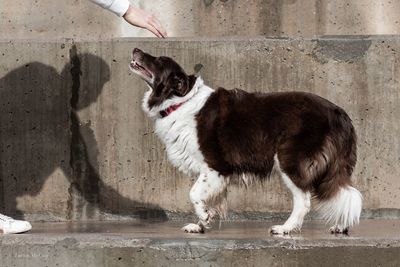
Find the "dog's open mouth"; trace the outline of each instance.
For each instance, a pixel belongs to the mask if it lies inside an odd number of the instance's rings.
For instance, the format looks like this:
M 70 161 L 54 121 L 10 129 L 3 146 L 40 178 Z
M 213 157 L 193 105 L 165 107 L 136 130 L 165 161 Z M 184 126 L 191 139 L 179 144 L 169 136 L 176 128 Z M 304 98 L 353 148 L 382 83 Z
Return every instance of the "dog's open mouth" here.
M 130 63 L 130 67 L 134 70 L 139 72 L 147 78 L 150 79 L 154 78 L 153 77 L 152 73 L 147 69 L 146 68 L 135 61 L 133 61 Z

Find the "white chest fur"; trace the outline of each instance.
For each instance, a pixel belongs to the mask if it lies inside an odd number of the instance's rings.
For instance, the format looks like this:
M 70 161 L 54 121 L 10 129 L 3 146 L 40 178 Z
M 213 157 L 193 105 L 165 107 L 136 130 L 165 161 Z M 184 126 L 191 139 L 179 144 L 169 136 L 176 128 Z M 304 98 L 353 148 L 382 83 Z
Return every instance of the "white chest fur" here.
M 196 115 L 203 106 L 210 95 L 214 90 L 204 85 L 202 80 L 199 77 L 195 85 L 189 94 L 183 98 L 170 99 L 168 105 L 163 104 L 159 107 L 155 107 L 150 110 L 145 107 L 151 92 L 146 93 L 143 102 L 144 109 L 149 115 L 155 119 L 155 131 L 166 147 L 166 152 L 171 163 L 185 173 L 189 175 L 197 175 L 207 169 L 207 165 L 204 161 L 204 158 L 199 148 L 197 129 Z M 185 102 L 184 104 L 164 118 L 159 117 L 159 111 L 164 109 L 170 105 Z

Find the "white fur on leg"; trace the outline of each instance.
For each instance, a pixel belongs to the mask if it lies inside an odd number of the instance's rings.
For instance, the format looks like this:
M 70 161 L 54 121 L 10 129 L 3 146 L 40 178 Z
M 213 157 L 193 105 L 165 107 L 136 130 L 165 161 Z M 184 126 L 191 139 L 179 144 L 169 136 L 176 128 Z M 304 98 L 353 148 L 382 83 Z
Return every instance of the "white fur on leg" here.
M 202 231 L 204 231 L 204 228 L 208 227 L 210 223 L 212 218 L 215 214 L 213 210 L 206 206 L 208 205 L 206 204 L 215 203 L 215 199 L 220 199 L 226 189 L 227 184 L 225 178 L 222 176 L 218 175 L 218 173 L 210 170 L 207 174 L 201 174 L 192 188 L 190 192 L 190 199 L 194 206 L 196 214 L 201 221 L 197 224 L 199 227 L 194 226 L 194 224 L 189 224 L 182 229 L 187 232 L 200 232 L 199 228 L 203 227 Z
M 293 197 L 293 209 L 291 215 L 283 225 L 276 225 L 271 227 L 270 232 L 271 234 L 275 234 L 280 235 L 288 234 L 295 230 L 300 230 L 305 216 L 309 212 L 311 205 L 311 196 L 310 192 L 304 192 L 294 184 L 291 180 L 286 174 L 282 172 L 279 166 L 279 162 L 276 155 L 275 157 L 275 161 L 278 171 L 280 171 L 282 179 L 287 186 L 291 192 Z
M 305 215 L 309 212 L 311 204 L 311 196 L 309 192 L 304 192 L 300 189 L 294 185 L 294 184 L 286 174 L 282 174 L 282 177 L 288 187 L 292 193 L 293 197 L 293 209 L 291 215 L 283 225 L 276 225 L 272 227 L 270 232 L 273 234 L 283 235 L 284 234 L 290 234 L 292 231 L 301 229 Z
M 205 209 L 205 201 L 204 203 L 205 197 L 203 192 L 204 188 L 201 186 L 203 185 L 202 180 L 206 178 L 205 174 L 200 174 L 199 178 L 197 180 L 191 189 L 189 194 L 190 198 L 191 201 L 194 206 L 196 214 L 199 218 L 200 220 L 205 221 L 207 220 L 208 216 L 208 215 Z

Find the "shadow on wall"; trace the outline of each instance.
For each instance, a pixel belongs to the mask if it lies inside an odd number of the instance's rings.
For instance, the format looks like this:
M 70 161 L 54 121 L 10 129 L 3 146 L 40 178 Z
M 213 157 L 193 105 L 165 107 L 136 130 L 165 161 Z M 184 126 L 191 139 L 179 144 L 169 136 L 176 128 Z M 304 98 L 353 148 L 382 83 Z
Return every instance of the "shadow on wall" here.
M 104 85 L 110 78 L 110 69 L 106 62 L 99 57 L 91 54 L 78 54 L 74 46 L 70 52 L 70 64 L 66 65 L 60 74 L 53 67 L 37 62 L 32 62 L 10 72 L 0 79 L 0 213 L 16 216 L 23 215 L 17 208 L 16 197 L 26 195 L 36 196 L 42 189 L 44 184 L 49 177 L 57 168 L 61 169 L 70 182 L 67 219 L 98 219 L 98 210 L 103 212 L 134 217 L 141 219 L 166 219 L 166 214 L 160 207 L 138 202 L 122 196 L 113 188 L 103 183 L 99 176 L 97 159 L 98 149 L 94 134 L 90 128 L 82 126 L 77 112 L 93 103 L 101 93 Z M 124 207 L 122 211 L 119 207 Z

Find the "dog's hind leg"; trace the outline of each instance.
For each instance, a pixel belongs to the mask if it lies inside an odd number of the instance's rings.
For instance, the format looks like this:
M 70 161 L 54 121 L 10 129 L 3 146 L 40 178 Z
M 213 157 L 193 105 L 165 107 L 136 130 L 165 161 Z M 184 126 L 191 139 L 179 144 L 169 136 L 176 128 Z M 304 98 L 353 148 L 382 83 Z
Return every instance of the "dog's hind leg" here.
M 196 214 L 199 218 L 199 222 L 196 224 L 188 224 L 182 228 L 185 232 L 194 233 L 204 233 L 205 228 L 209 227 L 211 220 L 215 213 L 208 204 L 212 204 L 219 203 L 217 204 L 225 203 L 225 196 L 227 184 L 225 178 L 214 171 L 209 171 L 208 173 L 200 175 L 196 182 L 193 186 L 190 191 L 190 199 L 194 206 Z
M 293 231 L 300 230 L 304 219 L 305 215 L 309 212 L 311 204 L 311 196 L 310 192 L 305 192 L 296 186 L 292 181 L 286 174 L 281 172 L 282 179 L 287 186 L 291 192 L 293 197 L 293 209 L 291 215 L 283 225 L 275 225 L 271 227 L 270 232 L 272 234 L 280 235 L 289 234 Z

